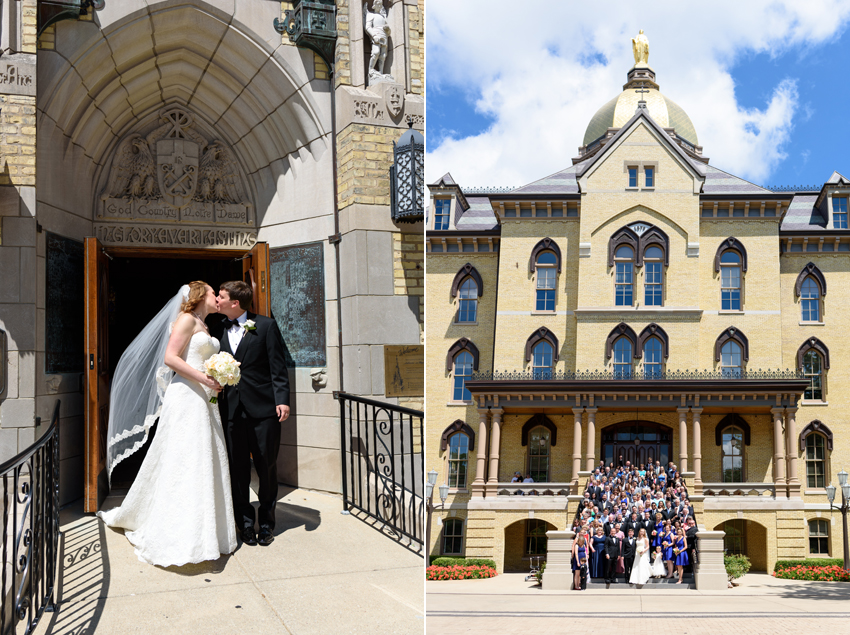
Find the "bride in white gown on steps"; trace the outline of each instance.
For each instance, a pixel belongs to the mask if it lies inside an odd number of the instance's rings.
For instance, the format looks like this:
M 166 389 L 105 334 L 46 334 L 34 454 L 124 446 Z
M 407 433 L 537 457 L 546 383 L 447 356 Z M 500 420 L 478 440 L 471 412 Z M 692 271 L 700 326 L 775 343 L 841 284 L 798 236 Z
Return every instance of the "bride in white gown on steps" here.
M 645 529 L 641 528 L 636 543 L 636 550 L 635 561 L 633 565 L 629 583 L 637 585 L 644 585 L 650 577 L 651 567 L 649 557 L 649 542 Z
M 135 479 L 121 506 L 97 514 L 110 527 L 123 528 L 140 561 L 161 566 L 181 565 L 217 559 L 236 550 L 237 542 L 226 447 L 219 411 L 209 400 L 222 387 L 203 371 L 203 361 L 219 351 L 219 341 L 209 335 L 203 318 L 218 311 L 214 290 L 206 283 L 198 281 L 183 286 L 180 291 L 145 328 L 122 355 L 113 378 L 107 448 L 107 471 L 111 482 L 113 467 L 145 445 L 151 427 L 158 421 L 158 429 Z

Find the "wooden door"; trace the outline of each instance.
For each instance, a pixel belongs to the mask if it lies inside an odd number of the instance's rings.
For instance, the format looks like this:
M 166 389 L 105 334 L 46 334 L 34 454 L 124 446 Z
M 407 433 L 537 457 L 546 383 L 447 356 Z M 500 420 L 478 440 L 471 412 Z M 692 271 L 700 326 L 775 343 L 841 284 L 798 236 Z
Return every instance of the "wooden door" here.
M 85 447 L 85 476 L 84 511 L 90 513 L 97 512 L 108 492 L 108 483 L 106 471 L 106 439 L 109 410 L 108 331 L 107 305 L 109 288 L 108 261 L 101 244 L 96 237 L 86 237 L 85 242 L 85 344 L 86 360 Z
M 252 309 L 254 313 L 271 317 L 270 302 L 270 268 L 268 243 L 258 242 L 251 251 L 250 256 L 243 260 L 243 280 L 252 286 L 254 292 Z

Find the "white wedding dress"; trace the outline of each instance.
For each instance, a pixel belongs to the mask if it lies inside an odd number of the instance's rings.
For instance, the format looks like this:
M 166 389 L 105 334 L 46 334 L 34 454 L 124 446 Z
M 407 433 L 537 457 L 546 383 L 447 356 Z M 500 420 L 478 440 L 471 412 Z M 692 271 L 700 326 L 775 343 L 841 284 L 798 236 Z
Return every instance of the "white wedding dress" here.
M 649 547 L 648 538 L 641 541 L 636 541 L 636 556 L 629 581 L 630 584 L 643 585 L 647 582 L 650 577 L 651 571 L 651 567 L 649 557 Z M 643 550 L 643 553 L 637 553 Z
M 176 566 L 216 559 L 235 550 L 237 546 L 226 445 L 218 407 L 209 402 L 210 395 L 202 385 L 175 374 L 164 395 L 157 431 L 133 483 L 121 506 L 98 514 L 108 526 L 125 529 L 125 535 L 134 546 L 139 560 L 158 566 Z M 219 351 L 219 341 L 203 331 L 193 334 L 182 356 L 189 365 L 203 372 L 203 361 Z

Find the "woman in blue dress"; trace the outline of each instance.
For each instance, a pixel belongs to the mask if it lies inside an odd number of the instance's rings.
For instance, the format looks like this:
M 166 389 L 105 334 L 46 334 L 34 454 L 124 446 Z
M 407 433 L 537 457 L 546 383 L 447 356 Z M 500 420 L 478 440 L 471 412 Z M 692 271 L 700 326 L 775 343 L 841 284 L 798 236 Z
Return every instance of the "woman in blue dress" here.
M 675 534 L 672 530 L 669 522 L 664 524 L 664 529 L 662 543 L 663 559 L 667 567 L 668 573 L 665 577 L 669 579 L 673 577 L 674 567 L 674 550 Z
M 581 561 L 587 557 L 587 550 L 586 541 L 583 534 L 579 533 L 573 545 L 572 569 L 574 576 L 574 590 L 579 591 L 581 590 L 581 579 L 580 575 Z
M 687 552 L 687 543 L 686 538 L 682 529 L 678 529 L 675 542 L 675 547 L 678 551 L 675 560 L 678 576 L 677 584 L 681 584 L 683 579 L 684 571 L 684 566 L 689 565 L 689 558 Z
M 597 526 L 596 533 L 592 538 L 591 545 L 591 550 L 592 554 L 590 571 L 588 575 L 592 578 L 605 578 L 605 560 L 604 556 L 605 546 L 605 538 L 602 526 Z
M 654 528 L 652 532 L 652 543 L 653 551 L 655 547 L 662 546 L 663 538 L 663 519 L 662 514 L 655 512 L 655 524 Z

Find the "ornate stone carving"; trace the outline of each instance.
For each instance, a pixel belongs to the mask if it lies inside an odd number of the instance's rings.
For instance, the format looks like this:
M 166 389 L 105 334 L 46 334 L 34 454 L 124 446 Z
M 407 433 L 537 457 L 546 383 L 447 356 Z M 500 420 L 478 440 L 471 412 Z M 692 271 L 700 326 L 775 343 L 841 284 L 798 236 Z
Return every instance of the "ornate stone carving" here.
M 326 387 L 328 382 L 328 377 L 326 368 L 316 368 L 312 370 L 310 374 L 313 386 L 315 390 L 318 390 Z
M 371 85 L 383 82 L 396 82 L 390 74 L 384 74 L 384 65 L 389 48 L 389 40 L 391 31 L 388 20 L 388 13 L 383 4 L 383 0 L 368 0 L 364 6 L 364 30 L 372 43 L 372 47 L 368 70 L 368 84 Z

